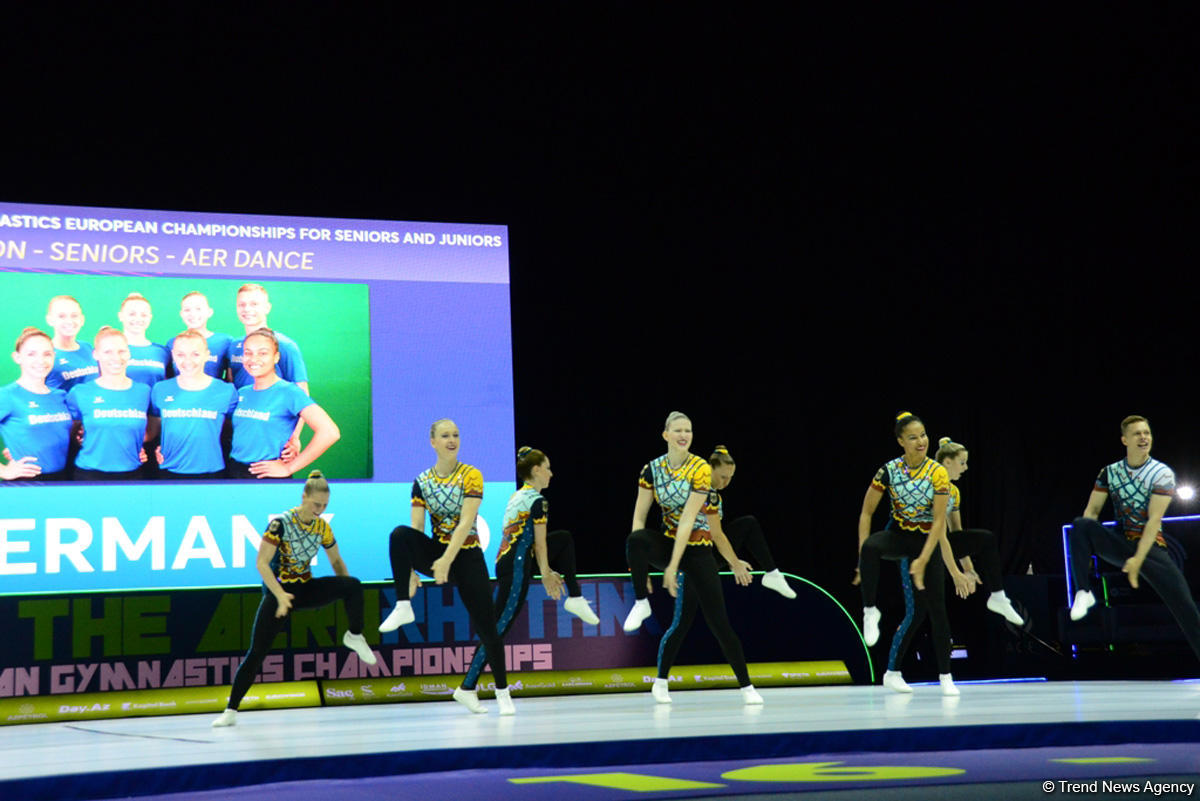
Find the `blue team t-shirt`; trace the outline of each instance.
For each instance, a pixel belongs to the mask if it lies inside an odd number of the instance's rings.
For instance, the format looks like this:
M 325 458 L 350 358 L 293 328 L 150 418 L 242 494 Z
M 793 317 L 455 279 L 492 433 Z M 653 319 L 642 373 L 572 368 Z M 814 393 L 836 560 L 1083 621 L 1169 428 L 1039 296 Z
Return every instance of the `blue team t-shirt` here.
M 151 387 L 166 378 L 166 367 L 169 361 L 169 350 L 161 344 L 152 343 L 146 346 L 128 345 L 131 356 L 126 369 L 126 375 L 135 381 Z
M 200 390 L 187 390 L 180 388 L 177 377 L 159 382 L 151 391 L 150 413 L 161 418 L 161 448 L 164 459 L 160 467 L 173 473 L 188 474 L 210 473 L 223 470 L 225 465 L 220 442 L 221 430 L 227 415 L 233 412 L 237 402 L 237 391 L 231 384 L 213 378 L 207 388 Z
M 82 447 L 76 459 L 76 466 L 82 469 L 109 472 L 124 472 L 138 469 L 141 463 L 139 454 L 143 446 L 151 391 L 148 385 L 133 381 L 131 386 L 124 390 L 105 389 L 94 382 L 76 386 L 67 394 L 67 404 L 73 418 L 81 421 L 85 432 Z
M 47 386 L 68 391 L 76 385 L 94 380 L 98 377 L 99 369 L 93 355 L 92 346 L 79 341 L 77 350 L 61 350 L 55 346 L 55 364 L 46 379 Z
M 256 391 L 252 385 L 238 388 L 237 406 L 232 413 L 233 430 L 232 459 L 246 464 L 279 458 L 282 450 L 295 429 L 302 410 L 315 403 L 304 391 L 291 382 L 280 379 L 266 389 Z
M 217 332 L 213 332 L 206 339 L 209 355 L 203 369 L 204 373 L 215 378 L 223 379 L 225 370 L 229 363 L 229 349 L 233 339 L 230 335 Z M 172 358 L 173 348 L 176 337 L 171 337 L 166 346 L 168 353 L 168 375 L 178 375 L 178 369 L 174 366 Z
M 15 382 L 0 389 L 0 436 L 14 461 L 29 456 L 35 457 L 44 474 L 62 471 L 66 465 L 72 417 L 67 405 L 67 393 L 60 389 L 53 389 L 44 394 L 32 392 Z
M 280 378 L 293 383 L 308 382 L 307 370 L 299 347 L 296 342 L 285 335 L 275 332 L 279 347 L 280 359 L 276 366 L 276 373 Z M 233 384 L 240 389 L 244 386 L 253 384 L 253 378 L 243 367 L 243 348 L 245 335 L 231 342 L 229 349 L 229 361 L 233 376 Z

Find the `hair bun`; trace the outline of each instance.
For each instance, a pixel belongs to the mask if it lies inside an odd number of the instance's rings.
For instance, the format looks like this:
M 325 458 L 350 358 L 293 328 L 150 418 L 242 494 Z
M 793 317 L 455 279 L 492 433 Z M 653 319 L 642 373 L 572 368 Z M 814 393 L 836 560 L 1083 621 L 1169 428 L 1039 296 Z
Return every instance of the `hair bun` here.
M 324 478 L 323 473 L 318 469 L 312 469 L 308 474 L 307 478 L 311 479 L 314 478 Z
M 950 437 L 943 437 L 938 440 L 939 446 L 943 446 L 953 441 Z
M 532 452 L 532 448 L 528 446 L 523 446 L 518 449 L 517 454 L 518 459 L 522 458 L 526 455 Z
M 726 446 L 722 445 L 718 445 L 714 447 L 714 453 L 720 453 L 725 455 L 729 455 L 729 452 Z

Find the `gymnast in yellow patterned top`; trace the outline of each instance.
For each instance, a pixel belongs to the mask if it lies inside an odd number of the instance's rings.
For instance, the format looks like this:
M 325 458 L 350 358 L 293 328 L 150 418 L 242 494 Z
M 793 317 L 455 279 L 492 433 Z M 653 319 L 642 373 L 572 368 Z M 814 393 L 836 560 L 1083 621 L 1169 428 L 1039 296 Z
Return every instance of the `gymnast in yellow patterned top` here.
M 412 485 L 411 526 L 398 525 L 389 536 L 389 553 L 397 601 L 393 610 L 379 626 L 381 632 L 389 632 L 416 621 L 410 598 L 418 585 L 416 570 L 432 576 L 437 584 L 454 583 L 487 656 L 495 680 L 497 705 L 501 715 L 512 715 L 515 710 L 508 690 L 504 650 L 493 609 L 491 583 L 478 537 L 476 519 L 482 502 L 484 482 L 479 470 L 458 460 L 460 433 L 453 420 L 443 419 L 433 422 L 430 431 L 430 444 L 437 456 L 434 466 L 420 474 Z M 486 712 L 473 692 L 459 686 L 453 697 L 473 712 Z M 425 519 L 427 510 L 431 519 L 433 538 L 425 535 Z
M 497 556 L 495 610 L 497 625 L 501 638 L 505 637 L 523 608 L 536 563 L 547 598 L 557 601 L 561 597 L 565 585 L 568 595 L 563 608 L 592 626 L 600 621 L 584 598 L 576 574 L 575 549 L 571 533 L 565 530 L 547 531 L 549 503 L 541 493 L 548 487 L 553 474 L 548 456 L 543 451 L 523 446 L 517 453 L 517 475 L 522 487 L 510 497 L 505 510 L 503 539 Z M 486 648 L 478 648 L 460 688 L 464 692 L 474 693 L 486 658 Z
M 341 599 L 345 605 L 348 626 L 342 641 L 367 664 L 376 664 L 377 658 L 363 636 L 363 591 L 359 580 L 349 575 L 329 524 L 321 517 L 329 502 L 329 485 L 319 470 L 312 470 L 305 484 L 300 505 L 271 521 L 260 545 L 256 565 L 263 582 L 263 596 L 251 631 L 251 647 L 236 672 L 226 709 L 212 724 L 215 728 L 235 725 L 238 706 L 258 674 L 271 644 L 287 624 L 288 615 L 292 609 L 318 608 Z M 335 575 L 312 578 L 310 563 L 320 550 L 325 551 Z
M 481 472 L 471 465 L 459 463 L 448 476 L 439 475 L 434 467 L 421 473 L 413 482 L 411 506 L 427 510 L 430 516 L 433 535 L 440 543 L 449 544 L 460 522 L 463 506 L 467 499 L 483 499 L 483 478 Z M 461 548 L 478 548 L 479 543 L 477 527 L 473 521 L 469 533 L 462 542 Z
M 648 597 L 650 586 L 648 575 L 651 565 L 663 569 L 663 585 L 675 599 L 674 619 L 660 642 L 657 677 L 651 689 L 658 703 L 670 703 L 667 680 L 671 666 L 699 606 L 737 677 L 746 704 L 762 704 L 762 699 L 750 681 L 742 646 L 728 619 L 712 546 L 730 563 L 738 584 L 750 584 L 749 565 L 737 557 L 724 533 L 711 531 L 706 518 L 712 471 L 708 463 L 688 451 L 692 441 L 692 424 L 685 414 L 673 411 L 667 418 L 663 433 L 668 452 L 645 466 L 640 476 L 632 529 L 627 541 L 627 554 L 636 600 L 624 624 L 625 631 L 636 631 L 651 613 Z M 664 530 L 660 533 L 645 528 L 650 506 L 656 500 L 662 509 Z
M 959 595 L 966 598 L 975 586 L 958 567 L 946 536 L 946 512 L 951 486 L 947 469 L 927 456 L 929 441 L 923 422 L 910 412 L 902 412 L 895 419 L 895 435 L 904 453 L 878 470 L 867 491 L 860 514 L 858 532 L 860 555 L 856 583 L 861 582 L 864 611 L 864 641 L 871 647 L 878 639 L 881 613 L 875 605 L 881 560 L 898 561 L 912 575 L 915 611 L 931 618 L 935 653 L 944 695 L 958 695 L 950 670 L 950 633 L 944 595 L 944 575 L 949 570 Z M 871 534 L 872 517 L 885 492 L 891 500 L 891 521 L 887 529 Z M 884 674 L 884 686 L 900 692 L 911 692 L 897 670 Z

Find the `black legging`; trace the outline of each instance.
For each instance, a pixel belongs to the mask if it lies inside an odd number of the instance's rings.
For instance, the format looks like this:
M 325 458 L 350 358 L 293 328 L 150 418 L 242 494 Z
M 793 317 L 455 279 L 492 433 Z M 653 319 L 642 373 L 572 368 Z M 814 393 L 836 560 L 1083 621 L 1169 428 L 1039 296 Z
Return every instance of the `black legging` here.
M 359 579 L 349 576 L 326 576 L 303 582 L 282 583 L 284 591 L 293 595 L 292 608 L 299 609 L 323 607 L 339 599 L 344 601 L 348 620 L 348 632 L 361 635 L 363 627 L 363 592 Z M 263 595 L 252 629 L 251 646 L 235 675 L 227 707 L 236 710 L 260 670 L 271 644 L 287 623 L 289 616 L 277 617 L 278 601 L 264 586 Z
M 711 545 L 688 545 L 681 559 L 677 576 L 678 586 L 672 623 L 661 640 L 658 656 L 658 678 L 667 678 L 685 636 L 693 623 L 698 605 L 710 629 L 716 638 L 741 687 L 751 684 L 742 645 L 729 620 L 725 606 L 722 587 Z M 650 566 L 662 569 L 669 564 L 675 541 L 658 532 L 646 529 L 631 532 L 627 540 L 627 557 L 634 585 L 635 597 L 641 600 L 648 596 L 646 585 Z
M 747 551 L 752 556 L 759 568 L 767 572 L 775 570 L 776 566 L 761 527 L 757 520 L 754 516 L 741 516 L 722 527 L 735 552 L 742 558 Z
M 496 573 L 498 585 L 494 601 L 494 609 L 498 634 L 502 640 L 511 628 L 524 605 L 531 579 L 537 564 L 533 554 L 532 531 L 528 536 L 522 537 L 498 560 Z M 548 561 L 551 568 L 562 575 L 570 597 L 577 597 L 583 595 L 576 577 L 575 554 L 573 540 L 569 531 L 557 530 L 546 535 Z M 482 645 L 476 652 L 462 684 L 462 688 L 470 690 L 475 688 L 487 657 L 487 649 Z M 514 584 L 514 574 L 520 572 Z
M 993 532 L 980 529 L 965 529 L 946 533 L 955 558 L 971 557 L 973 565 L 979 573 L 985 590 L 989 593 L 1003 590 L 997 542 Z M 889 653 L 888 670 L 899 670 L 903 659 L 928 615 L 927 606 L 915 607 L 915 589 L 912 585 L 912 578 L 908 571 L 910 559 L 901 559 L 899 565 L 901 582 L 905 597 L 905 618 L 895 635 Z
M 486 650 L 497 689 L 507 688 L 506 666 L 502 640 L 497 630 L 495 614 L 493 609 L 490 580 L 481 548 L 461 548 L 450 566 L 449 578 L 456 586 L 480 642 Z M 410 599 L 409 582 L 412 569 L 430 576 L 433 572 L 432 564 L 445 553 L 446 545 L 408 526 L 401 525 L 392 530 L 389 540 L 389 552 L 397 601 Z
M 919 590 L 905 582 L 906 609 L 912 610 L 902 621 L 894 637 L 889 664 L 899 664 L 903 659 L 903 650 L 911 640 L 909 633 L 917 616 L 923 619 L 926 614 L 931 618 L 935 655 L 940 674 L 950 673 L 951 638 L 944 594 L 945 568 L 939 549 L 935 547 L 924 571 L 925 590 Z M 875 606 L 877 589 L 882 560 L 901 561 L 902 569 L 907 576 L 908 564 L 920 555 L 926 539 L 926 534 L 884 530 L 872 534 L 863 544 L 859 563 L 863 607 Z M 907 597 L 910 591 L 913 596 L 911 603 Z
M 1156 545 L 1149 550 L 1138 575 L 1157 592 L 1179 625 L 1196 656 L 1200 659 L 1200 611 L 1192 597 L 1185 577 L 1163 548 Z M 1097 520 L 1082 517 L 1074 520 L 1069 539 L 1072 568 L 1077 590 L 1091 590 L 1091 557 L 1093 553 L 1112 565 L 1121 566 L 1136 553 L 1137 541 L 1128 539 L 1120 529 L 1102 526 Z

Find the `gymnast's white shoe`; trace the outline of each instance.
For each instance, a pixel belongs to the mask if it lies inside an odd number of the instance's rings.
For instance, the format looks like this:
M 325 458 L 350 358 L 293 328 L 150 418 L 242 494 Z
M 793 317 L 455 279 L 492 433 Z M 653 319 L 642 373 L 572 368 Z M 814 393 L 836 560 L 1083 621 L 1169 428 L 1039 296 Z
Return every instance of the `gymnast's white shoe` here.
M 397 601 L 394 608 L 380 625 L 378 630 L 383 633 L 390 632 L 415 621 L 415 614 L 412 608 L 411 600 Z
M 635 631 L 640 628 L 644 620 L 650 617 L 652 613 L 648 599 L 641 599 L 636 601 L 626 618 L 623 625 L 623 630 L 627 632 Z
M 763 574 L 761 581 L 762 585 L 767 588 L 773 590 L 788 599 L 794 599 L 796 595 L 795 591 L 790 587 L 786 579 L 778 569 Z
M 515 714 L 515 708 L 510 693 L 510 688 L 495 689 L 495 697 L 498 709 L 498 714 L 502 716 L 511 716 Z
M 356 634 L 346 631 L 343 638 L 343 644 L 348 648 L 355 652 L 363 663 L 369 665 L 375 665 L 377 662 L 377 658 L 362 634 Z
M 1070 612 L 1070 620 L 1077 621 L 1085 617 L 1090 609 L 1096 602 L 1093 593 L 1087 590 L 1079 590 L 1076 594 Z
M 745 705 L 762 705 L 764 702 L 762 697 L 751 684 L 741 688 L 743 699 Z
M 1001 615 L 1007 620 L 1016 626 L 1023 626 L 1024 620 L 1016 611 L 1012 605 L 1011 601 L 1002 590 L 991 593 L 986 603 L 987 609 Z
M 484 714 L 488 711 L 481 703 L 478 698 L 478 693 L 477 689 L 467 690 L 461 687 L 456 688 L 453 694 L 453 699 L 464 706 L 473 713 L 480 714 Z
M 587 599 L 581 596 L 574 596 L 567 599 L 564 603 L 564 609 L 568 612 L 578 617 L 588 624 L 595 625 L 599 623 L 599 619 L 588 603 Z
M 668 704 L 672 703 L 669 693 L 668 684 L 668 679 L 656 678 L 652 686 L 652 695 L 655 701 L 660 704 Z
M 879 638 L 879 624 L 881 617 L 881 611 L 876 607 L 872 606 L 864 608 L 863 621 L 863 637 L 865 642 L 868 647 L 874 646 Z
M 910 685 L 907 684 L 899 671 L 886 671 L 883 677 L 882 684 L 884 687 L 892 690 L 898 693 L 912 693 L 913 691 Z
M 959 696 L 960 692 L 954 683 L 951 674 L 948 673 L 944 674 L 939 674 L 939 680 L 941 687 L 943 696 Z
M 227 708 L 212 722 L 211 726 L 215 728 L 222 727 L 227 727 L 236 725 L 237 710 L 229 708 Z

